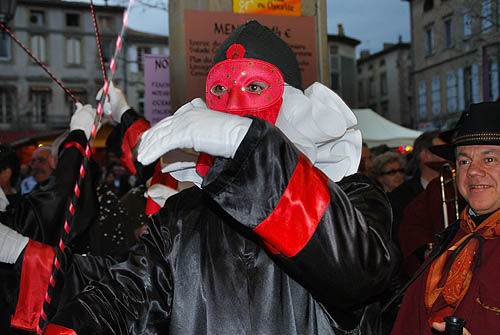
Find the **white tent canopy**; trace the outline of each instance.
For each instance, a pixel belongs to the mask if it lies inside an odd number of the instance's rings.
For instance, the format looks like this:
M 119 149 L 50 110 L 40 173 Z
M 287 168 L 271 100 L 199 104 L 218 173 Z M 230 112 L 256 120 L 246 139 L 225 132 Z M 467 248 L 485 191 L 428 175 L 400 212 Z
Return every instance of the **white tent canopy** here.
M 372 147 L 384 144 L 393 147 L 413 145 L 414 140 L 423 132 L 403 127 L 386 119 L 377 113 L 370 109 L 353 109 L 353 110 L 358 122 L 354 128 L 361 130 L 363 141 L 370 147 Z

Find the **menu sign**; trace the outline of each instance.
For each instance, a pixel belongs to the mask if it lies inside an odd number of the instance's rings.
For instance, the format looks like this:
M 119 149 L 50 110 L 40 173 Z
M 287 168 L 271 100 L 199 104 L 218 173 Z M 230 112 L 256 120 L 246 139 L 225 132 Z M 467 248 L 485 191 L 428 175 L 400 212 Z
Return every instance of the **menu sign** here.
M 314 17 L 297 16 L 299 17 L 249 14 L 236 14 L 228 12 L 220 12 L 184 10 L 185 34 L 186 64 L 186 93 L 188 101 L 197 97 L 205 98 L 205 79 L 212 65 L 213 59 L 218 48 L 227 37 L 240 25 L 250 20 L 254 19 L 267 26 L 288 43 L 296 55 L 301 71 L 303 88 L 307 87 L 317 80 L 317 70 L 316 37 Z

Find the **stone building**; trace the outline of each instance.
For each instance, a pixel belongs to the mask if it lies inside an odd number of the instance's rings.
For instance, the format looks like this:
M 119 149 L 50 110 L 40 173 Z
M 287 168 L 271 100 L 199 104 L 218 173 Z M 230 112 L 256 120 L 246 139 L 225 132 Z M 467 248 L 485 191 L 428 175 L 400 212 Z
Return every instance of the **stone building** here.
M 356 46 L 360 44 L 359 40 L 346 36 L 343 28 L 341 24 L 338 24 L 338 35 L 329 34 L 327 37 L 330 80 L 330 88 L 336 92 L 346 103 L 349 107 L 353 108 L 357 107 L 356 95 Z
M 498 79 L 500 10 L 499 0 L 407 0 L 410 8 L 412 43 L 414 96 L 414 116 L 417 128 L 422 130 L 439 129 L 447 129 L 453 126 L 463 110 L 471 103 L 498 99 L 499 93 Z
M 390 43 L 384 43 L 383 50 L 370 55 L 368 50 L 362 50 L 359 58 L 357 62 L 357 104 L 359 108 L 369 108 L 375 111 L 382 116 L 398 124 L 408 127 L 412 127 L 410 77 L 411 63 L 410 44 L 402 42 L 401 36 L 396 44 Z
M 91 11 L 88 3 L 80 2 L 49 0 L 18 0 L 14 19 L 8 23 L 9 28 L 19 41 L 23 43 L 78 100 L 96 106 L 95 96 L 103 84 L 103 76 Z M 0 141 L 8 143 L 42 133 L 59 131 L 68 127 L 70 118 L 74 110 L 74 100 L 8 36 L 0 32 Z M 144 81 L 142 55 L 146 53 L 168 53 L 168 37 L 144 33 L 128 29 L 124 39 L 122 50 L 116 61 L 117 67 L 112 80 L 125 91 L 130 104 L 139 111 L 143 110 Z M 115 49 L 115 41 L 122 27 L 122 19 L 125 8 L 120 6 L 94 5 L 101 40 L 102 52 L 106 70 L 110 76 L 109 64 Z

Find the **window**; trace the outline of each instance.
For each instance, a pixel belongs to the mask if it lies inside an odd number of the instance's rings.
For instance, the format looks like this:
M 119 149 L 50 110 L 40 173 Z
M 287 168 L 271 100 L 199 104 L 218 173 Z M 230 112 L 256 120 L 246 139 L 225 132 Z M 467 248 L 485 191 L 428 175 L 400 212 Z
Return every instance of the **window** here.
M 443 38 L 444 46 L 445 48 L 449 48 L 453 46 L 453 34 L 452 19 L 448 18 L 444 20 L 443 25 Z
M 388 101 L 382 101 L 381 104 L 380 109 L 381 107 L 381 115 L 387 117 L 388 115 L 389 110 L 388 107 L 389 106 Z
M 33 117 L 32 122 L 39 124 L 43 124 L 47 122 L 47 115 L 48 105 L 50 90 L 45 87 L 37 87 L 32 89 L 32 94 L 33 112 L 32 110 Z
M 385 59 L 381 59 L 379 63 L 380 66 L 384 66 L 385 64 Z
M 331 89 L 334 90 L 339 90 L 340 88 L 340 77 L 338 72 L 331 72 Z
M 432 100 L 432 115 L 435 116 L 439 116 L 440 112 L 440 79 L 438 75 L 434 76 L 433 75 L 431 86 L 432 84 L 432 90 L 431 94 Z
M 382 95 L 386 95 L 388 92 L 387 80 L 387 76 L 386 73 L 382 73 L 380 77 L 380 90 Z
M 138 92 L 138 96 L 139 108 L 138 112 L 140 115 L 144 115 L 145 113 L 145 103 L 144 92 Z
M 420 81 L 418 84 L 418 107 L 419 115 L 421 119 L 425 119 L 427 113 L 426 110 L 426 88 L 425 81 Z
M 67 15 L 66 13 L 66 26 L 71 27 L 79 27 L 80 25 L 80 18 L 79 14 L 68 13 Z
M 41 35 L 32 35 L 31 38 L 31 50 L 34 55 L 42 62 L 46 62 L 46 49 L 45 36 Z
M 113 51 L 113 43 L 111 40 L 107 39 L 102 39 L 101 42 L 101 47 L 102 55 L 104 63 L 108 63 L 110 62 L 113 55 L 112 53 Z
M 430 55 L 432 55 L 434 52 L 434 35 L 432 27 L 430 27 L 426 29 L 425 34 L 425 52 L 427 56 Z
M 463 39 L 465 40 L 470 38 L 472 33 L 472 24 L 471 11 L 469 10 L 463 14 Z
M 97 20 L 99 29 L 105 31 L 110 31 L 114 30 L 114 21 L 113 17 L 109 16 L 98 16 Z
M 449 113 L 453 113 L 457 112 L 457 83 L 456 76 L 454 71 L 450 71 L 446 73 L 446 88 L 447 108 L 447 112 Z
M 434 5 L 434 1 L 432 0 L 425 0 L 424 3 L 424 12 L 428 11 L 433 9 Z
M 358 83 L 358 100 L 361 102 L 365 101 L 364 100 L 364 90 L 363 83 L 364 82 L 360 81 Z
M 10 92 L 7 88 L 1 87 L 0 88 L 0 123 L 3 124 L 8 124 L 12 123 L 13 107 L 13 95 L 11 90 Z
M 0 60 L 10 60 L 11 56 L 11 48 L 10 39 L 7 34 L 4 33 L 0 33 Z
M 376 86 L 375 79 L 372 77 L 370 77 L 369 80 L 369 98 L 374 98 L 376 95 Z
M 477 64 L 473 64 L 462 69 L 460 69 L 459 78 L 459 94 L 460 95 L 459 103 L 462 111 L 466 106 L 467 108 L 471 103 L 479 102 L 479 87 L 478 68 Z
M 45 23 L 45 14 L 43 11 L 39 11 L 34 10 L 30 11 L 30 24 L 32 25 L 39 26 L 43 26 Z
M 481 3 L 481 22 L 482 32 L 486 33 L 492 31 L 493 26 L 492 15 L 492 5 L 491 0 L 486 0 Z
M 66 40 L 66 63 L 69 65 L 79 65 L 82 63 L 81 54 L 81 41 L 76 38 L 72 37 L 67 39 Z
M 331 55 L 335 55 L 338 54 L 338 46 L 334 45 L 331 45 L 330 48 L 330 53 Z
M 488 61 L 488 95 L 487 100 L 490 101 L 495 101 L 497 100 L 499 96 L 498 73 L 498 64 L 495 58 L 489 58 Z
M 137 61 L 138 67 L 140 72 L 144 71 L 144 55 L 147 54 L 151 54 L 151 48 L 149 47 L 138 47 L 137 50 Z

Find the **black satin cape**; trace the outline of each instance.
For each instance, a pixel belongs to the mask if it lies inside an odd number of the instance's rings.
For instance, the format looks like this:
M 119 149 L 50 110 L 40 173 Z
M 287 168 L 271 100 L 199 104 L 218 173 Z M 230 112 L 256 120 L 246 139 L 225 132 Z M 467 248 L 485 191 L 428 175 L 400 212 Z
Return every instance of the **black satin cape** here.
M 383 191 L 373 185 L 369 179 L 360 175 L 349 176 L 339 183 L 328 182 L 330 200 L 311 239 L 302 250 L 291 258 L 269 252 L 253 229 L 273 211 L 292 177 L 300 154 L 279 130 L 267 122 L 255 118 L 234 159 L 217 159 L 204 180 L 203 189 L 191 188 L 169 198 L 163 208 L 153 216 L 148 228 L 142 235 L 143 244 L 131 252 L 126 262 L 118 263 L 102 258 L 67 254 L 69 266 L 65 270 L 64 289 L 59 293 L 60 305 L 51 322 L 74 330 L 79 334 L 288 334 L 341 334 L 338 328 L 353 329 L 359 321 L 363 307 L 386 288 L 391 272 L 391 255 L 386 243 L 390 239 L 391 210 Z M 73 298 L 83 288 L 83 292 Z

